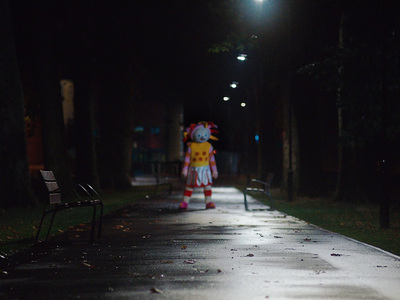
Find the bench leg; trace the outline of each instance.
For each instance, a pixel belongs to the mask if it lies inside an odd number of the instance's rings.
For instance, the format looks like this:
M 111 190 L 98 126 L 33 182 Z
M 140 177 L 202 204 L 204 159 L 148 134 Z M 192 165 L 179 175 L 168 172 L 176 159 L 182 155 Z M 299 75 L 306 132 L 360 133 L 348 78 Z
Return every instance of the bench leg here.
M 55 218 L 55 216 L 57 212 L 57 210 L 54 210 L 53 214 L 52 215 L 51 221 L 50 222 L 49 227 L 46 237 L 45 241 L 46 240 L 47 240 L 49 236 L 51 229 L 52 226 Z
M 96 210 L 96 204 L 93 204 L 93 210 L 92 223 L 90 233 L 90 243 L 93 244 L 94 240 L 95 232 Z
M 103 204 L 102 202 L 98 205 L 100 205 L 100 212 L 98 228 L 98 234 L 97 238 L 100 239 L 102 235 L 102 231 L 103 215 Z
M 271 211 L 275 210 L 274 203 L 272 196 L 270 192 L 268 192 L 267 195 L 269 199 L 270 205 L 270 209 Z
M 45 217 L 47 213 L 46 211 L 44 212 L 43 212 L 40 223 L 38 229 L 35 239 L 34 243 L 35 245 L 38 241 L 40 233 L 43 223 Z
M 247 189 L 245 189 L 244 192 L 244 200 L 245 210 L 248 211 L 249 209 L 248 210 L 247 195 Z

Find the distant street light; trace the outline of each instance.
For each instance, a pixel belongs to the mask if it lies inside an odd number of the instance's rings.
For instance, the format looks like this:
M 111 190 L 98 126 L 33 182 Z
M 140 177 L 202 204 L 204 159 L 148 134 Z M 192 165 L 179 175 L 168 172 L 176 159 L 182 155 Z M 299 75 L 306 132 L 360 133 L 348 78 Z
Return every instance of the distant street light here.
M 229 101 L 230 99 L 230 97 L 226 96 L 224 98 L 223 96 L 223 101 Z
M 246 103 L 245 102 L 241 102 L 240 106 L 241 104 L 241 107 L 245 108 L 243 107 L 246 107 Z
M 237 88 L 238 84 L 238 82 L 232 82 L 230 85 L 231 88 Z
M 237 59 L 241 61 L 245 61 L 247 59 L 247 55 L 245 54 L 241 54 L 237 56 Z

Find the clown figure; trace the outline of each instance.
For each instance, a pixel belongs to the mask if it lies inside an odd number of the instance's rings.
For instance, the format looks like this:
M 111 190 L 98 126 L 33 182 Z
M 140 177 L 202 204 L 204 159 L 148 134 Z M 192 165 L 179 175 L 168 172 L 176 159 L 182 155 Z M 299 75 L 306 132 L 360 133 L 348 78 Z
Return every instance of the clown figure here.
M 217 133 L 216 126 L 211 122 L 200 122 L 189 126 L 184 134 L 184 142 L 190 139 L 185 156 L 184 164 L 182 170 L 182 175 L 186 180 L 186 184 L 183 201 L 180 205 L 178 209 L 187 209 L 191 197 L 193 192 L 194 188 L 203 188 L 205 197 L 206 209 L 215 208 L 215 204 L 211 201 L 212 191 L 212 178 L 216 179 L 218 175 L 214 154 L 214 150 L 212 146 L 208 141 L 209 139 L 214 140 L 219 140 L 211 134 L 213 133 Z

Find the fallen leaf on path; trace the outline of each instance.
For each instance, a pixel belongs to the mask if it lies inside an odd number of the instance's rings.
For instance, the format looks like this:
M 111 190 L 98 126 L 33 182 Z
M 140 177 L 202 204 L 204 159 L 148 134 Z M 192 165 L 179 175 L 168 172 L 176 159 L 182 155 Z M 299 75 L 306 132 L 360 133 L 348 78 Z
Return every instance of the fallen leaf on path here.
M 206 273 L 210 270 L 206 269 L 208 270 L 199 270 L 198 269 L 199 273 L 203 274 L 201 273 Z
M 161 294 L 162 293 L 159 289 L 153 288 L 150 290 L 153 294 L 154 293 Z
M 186 245 L 182 245 L 181 248 L 182 249 L 187 249 L 187 246 Z
M 172 261 L 167 260 L 165 261 L 161 261 L 161 264 L 171 264 L 174 262 Z
M 246 257 L 254 257 L 254 254 L 253 254 L 249 253 L 251 254 L 246 255 Z
M 196 262 L 196 260 L 185 260 L 184 263 L 189 264 L 195 264 Z
M 88 263 L 82 261 L 76 260 L 78 262 L 84 266 L 90 268 L 90 269 L 94 269 L 96 267 Z

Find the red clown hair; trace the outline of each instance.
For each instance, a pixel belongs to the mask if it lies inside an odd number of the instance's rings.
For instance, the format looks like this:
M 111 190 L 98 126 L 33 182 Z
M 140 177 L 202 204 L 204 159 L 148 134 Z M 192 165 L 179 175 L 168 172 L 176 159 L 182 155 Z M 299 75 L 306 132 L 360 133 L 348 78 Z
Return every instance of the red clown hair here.
M 210 133 L 210 139 L 213 140 L 218 141 L 218 138 L 212 135 L 214 134 L 218 134 L 217 125 L 210 121 L 201 121 L 201 122 L 189 124 L 191 125 L 185 129 L 187 130 L 184 133 L 183 143 L 184 141 L 185 143 L 189 140 L 187 139 L 192 139 L 192 136 L 194 132 L 197 128 L 202 127 L 209 129 Z

